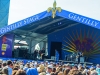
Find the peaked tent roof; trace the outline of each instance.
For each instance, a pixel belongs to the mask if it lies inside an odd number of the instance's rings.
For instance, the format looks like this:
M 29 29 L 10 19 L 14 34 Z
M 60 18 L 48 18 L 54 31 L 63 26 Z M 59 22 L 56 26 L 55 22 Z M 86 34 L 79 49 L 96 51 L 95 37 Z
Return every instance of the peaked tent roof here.
M 64 28 L 70 27 L 71 26 L 76 25 L 80 23 L 86 25 L 91 26 L 95 28 L 100 29 L 100 21 L 95 20 L 81 15 L 73 13 L 74 12 L 65 11 L 67 10 L 63 10 L 59 13 L 60 12 L 56 12 L 56 17 L 54 19 L 50 16 L 52 16 L 52 12 L 49 13 L 46 11 L 40 13 L 35 15 L 22 20 L 14 23 L 10 25 L 4 27 L 0 29 L 0 35 L 10 32 L 12 32 L 16 34 L 21 34 L 25 33 L 26 36 L 28 32 L 28 35 L 34 33 L 32 32 L 37 33 L 41 35 L 42 33 L 43 35 L 48 34 L 54 32 L 58 30 L 60 30 Z

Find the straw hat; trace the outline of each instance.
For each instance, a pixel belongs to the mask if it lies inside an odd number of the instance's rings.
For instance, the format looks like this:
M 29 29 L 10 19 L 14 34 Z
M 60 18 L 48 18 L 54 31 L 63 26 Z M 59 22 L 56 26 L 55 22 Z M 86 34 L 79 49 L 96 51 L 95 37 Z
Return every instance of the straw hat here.
M 39 64 L 38 72 L 44 72 L 45 70 L 45 68 L 43 64 L 41 64 L 40 66 Z

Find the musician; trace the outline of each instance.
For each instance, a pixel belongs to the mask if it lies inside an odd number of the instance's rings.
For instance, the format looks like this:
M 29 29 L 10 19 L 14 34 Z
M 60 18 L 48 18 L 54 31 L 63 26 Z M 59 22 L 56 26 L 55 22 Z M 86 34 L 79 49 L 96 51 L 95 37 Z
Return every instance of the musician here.
M 76 58 L 78 59 L 78 63 L 80 63 L 80 57 L 84 56 L 83 55 L 83 53 L 78 51 L 77 54 Z
M 55 61 L 58 62 L 59 60 L 59 53 L 56 49 L 55 51 Z
M 45 57 L 45 51 L 44 47 L 41 51 L 41 55 L 42 61 Z
M 38 50 L 34 50 L 33 56 L 34 54 L 33 58 L 34 56 L 34 60 L 37 60 Z
M 75 59 L 77 55 L 74 51 L 71 56 L 71 61 L 75 61 Z

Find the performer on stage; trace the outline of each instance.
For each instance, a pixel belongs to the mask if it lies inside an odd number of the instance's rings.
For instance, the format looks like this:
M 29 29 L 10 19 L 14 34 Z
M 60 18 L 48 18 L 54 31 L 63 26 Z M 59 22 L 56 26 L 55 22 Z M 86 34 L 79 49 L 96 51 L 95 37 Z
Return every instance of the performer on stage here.
M 41 57 L 43 61 L 45 57 L 45 50 L 44 47 L 41 51 Z
M 34 50 L 33 56 L 34 54 L 33 58 L 34 56 L 34 60 L 37 60 L 38 50 Z
M 55 51 L 55 61 L 58 62 L 59 60 L 59 53 L 56 49 Z
M 79 64 L 80 62 L 80 57 L 84 56 L 83 55 L 83 53 L 78 51 L 77 54 L 76 58 L 78 61 Z
M 71 61 L 75 61 L 76 55 L 77 55 L 74 51 L 71 55 Z

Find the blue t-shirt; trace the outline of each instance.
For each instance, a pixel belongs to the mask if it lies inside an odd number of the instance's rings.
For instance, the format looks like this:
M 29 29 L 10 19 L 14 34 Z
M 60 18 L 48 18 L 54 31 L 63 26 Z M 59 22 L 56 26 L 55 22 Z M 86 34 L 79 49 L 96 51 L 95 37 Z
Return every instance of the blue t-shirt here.
M 8 67 L 8 75 L 12 75 L 12 68 Z
M 38 72 L 36 68 L 29 68 L 26 72 L 27 75 L 38 75 Z

